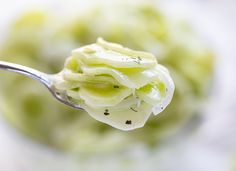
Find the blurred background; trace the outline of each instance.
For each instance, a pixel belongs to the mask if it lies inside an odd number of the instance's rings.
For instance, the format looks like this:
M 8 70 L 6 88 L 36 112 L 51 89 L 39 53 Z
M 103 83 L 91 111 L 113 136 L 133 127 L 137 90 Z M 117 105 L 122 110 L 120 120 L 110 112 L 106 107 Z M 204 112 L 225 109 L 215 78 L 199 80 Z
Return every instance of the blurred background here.
M 35 81 L 13 73 L 1 71 L 0 76 L 0 170 L 9 171 L 76 171 L 80 170 L 85 171 L 113 170 L 142 171 L 147 170 L 152 171 L 226 171 L 236 170 L 236 79 L 235 75 L 236 53 L 235 47 L 236 41 L 236 14 L 235 10 L 236 2 L 232 0 L 178 0 L 152 1 L 130 0 L 126 1 L 110 0 L 67 1 L 45 0 L 9 0 L 0 4 L 0 60 L 13 62 L 32 67 L 48 73 L 57 73 L 62 69 L 65 58 L 69 56 L 72 49 L 94 42 L 98 36 L 107 40 L 119 43 L 134 49 L 149 51 L 156 55 L 159 62 L 169 69 L 174 79 L 176 86 L 175 94 L 172 102 L 164 112 L 155 117 L 151 117 L 143 128 L 128 132 L 124 132 L 98 122 L 90 117 L 83 111 L 74 110 L 58 102 L 50 95 L 46 89 Z

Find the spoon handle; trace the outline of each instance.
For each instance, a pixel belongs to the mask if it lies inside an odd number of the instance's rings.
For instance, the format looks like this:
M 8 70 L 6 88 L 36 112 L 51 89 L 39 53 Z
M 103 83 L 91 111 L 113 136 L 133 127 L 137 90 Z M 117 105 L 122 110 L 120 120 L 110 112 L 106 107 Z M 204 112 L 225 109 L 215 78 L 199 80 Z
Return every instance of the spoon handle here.
M 54 75 L 47 74 L 31 68 L 17 64 L 1 61 L 0 62 L 0 70 L 4 70 L 18 73 L 29 77 L 39 81 L 44 84 L 55 98 L 61 102 L 67 105 L 77 109 L 82 109 L 79 105 L 74 103 L 75 102 L 70 101 L 64 91 L 57 90 L 53 84 L 53 77 Z
M 29 67 L 24 66 L 17 64 L 12 63 L 3 61 L 0 61 L 0 70 L 5 70 L 18 73 L 29 77 L 37 80 L 43 83 L 46 87 L 50 88 L 51 84 L 51 83 L 50 79 L 49 79 L 47 74 L 44 73 L 37 70 L 33 69 Z

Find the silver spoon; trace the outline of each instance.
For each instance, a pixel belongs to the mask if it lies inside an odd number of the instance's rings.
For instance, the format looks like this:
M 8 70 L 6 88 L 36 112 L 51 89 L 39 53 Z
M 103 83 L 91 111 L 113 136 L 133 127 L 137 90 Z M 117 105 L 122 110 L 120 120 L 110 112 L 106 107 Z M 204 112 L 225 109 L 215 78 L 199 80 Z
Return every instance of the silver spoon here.
M 65 91 L 61 91 L 55 88 L 55 87 L 53 84 L 53 78 L 55 78 L 55 75 L 53 74 L 47 74 L 31 68 L 17 64 L 1 61 L 0 62 L 0 70 L 5 70 L 15 72 L 29 77 L 39 81 L 40 82 L 47 87 L 47 88 L 56 99 L 65 104 L 74 108 L 78 109 L 82 109 L 79 105 L 75 103 L 67 96 Z

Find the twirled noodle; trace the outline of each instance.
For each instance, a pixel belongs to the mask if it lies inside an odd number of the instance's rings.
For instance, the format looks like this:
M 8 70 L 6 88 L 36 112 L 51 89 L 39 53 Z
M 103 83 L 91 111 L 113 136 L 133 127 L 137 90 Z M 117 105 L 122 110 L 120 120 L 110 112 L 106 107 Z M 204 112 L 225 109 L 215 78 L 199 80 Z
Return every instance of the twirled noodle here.
M 99 38 L 96 43 L 79 48 L 73 51 L 71 56 L 66 60 L 65 67 L 55 78 L 54 83 L 57 88 L 66 92 L 68 96 L 77 102 L 94 118 L 100 121 L 122 130 L 130 130 L 141 127 L 145 124 L 151 113 L 156 115 L 166 108 L 172 98 L 174 91 L 174 84 L 167 69 L 163 66 L 157 63 L 156 59 L 152 54 L 144 52 L 136 51 L 126 48 L 118 44 L 107 42 L 100 38 Z

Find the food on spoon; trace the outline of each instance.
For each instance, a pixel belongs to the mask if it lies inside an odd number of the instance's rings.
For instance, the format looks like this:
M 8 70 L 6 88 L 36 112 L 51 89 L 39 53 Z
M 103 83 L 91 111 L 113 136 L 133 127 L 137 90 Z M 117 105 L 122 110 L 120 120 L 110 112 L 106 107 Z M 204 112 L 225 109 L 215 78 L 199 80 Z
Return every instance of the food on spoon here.
M 68 97 L 85 109 L 89 114 L 97 120 L 105 123 L 122 130 L 132 130 L 143 126 L 152 112 L 155 116 L 156 115 L 163 111 L 170 102 L 174 92 L 174 84 L 167 69 L 163 66 L 157 63 L 156 57 L 150 53 L 132 50 L 115 43 L 111 43 L 106 41 L 101 38 L 98 38 L 97 42 L 93 44 L 84 46 L 73 51 L 72 56 L 67 59 L 65 64 L 65 68 L 55 77 L 54 82 L 56 88 L 62 91 L 65 91 Z

